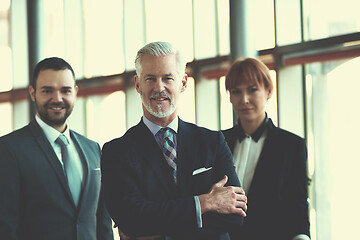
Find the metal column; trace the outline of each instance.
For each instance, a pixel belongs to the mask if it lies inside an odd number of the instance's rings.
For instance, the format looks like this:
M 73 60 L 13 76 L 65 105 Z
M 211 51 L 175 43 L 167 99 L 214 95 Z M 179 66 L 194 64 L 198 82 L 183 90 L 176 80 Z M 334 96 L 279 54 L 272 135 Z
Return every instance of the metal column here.
M 43 10 L 43 0 L 27 0 L 27 15 L 28 37 L 28 45 L 29 67 L 29 79 L 30 83 L 32 79 L 32 72 L 35 66 L 41 57 L 41 30 L 42 32 L 41 22 Z M 30 118 L 31 121 L 34 117 L 36 112 L 35 104 L 29 98 Z
M 252 15 L 256 13 L 252 9 L 253 0 L 230 0 L 230 49 L 231 51 L 230 55 L 231 57 L 231 62 L 240 57 L 256 57 L 257 53 L 254 42 L 253 29 L 251 25 L 253 20 Z

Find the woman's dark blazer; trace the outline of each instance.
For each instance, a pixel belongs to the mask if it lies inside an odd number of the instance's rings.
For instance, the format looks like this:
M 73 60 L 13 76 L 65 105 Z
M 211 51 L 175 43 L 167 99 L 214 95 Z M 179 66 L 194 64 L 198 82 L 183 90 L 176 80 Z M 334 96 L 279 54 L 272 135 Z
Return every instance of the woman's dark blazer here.
M 305 140 L 294 134 L 276 127 L 269 118 L 267 136 L 256 168 L 250 188 L 246 194 L 248 198 L 248 205 L 247 216 L 244 220 L 243 226 L 236 231 L 231 233 L 231 239 L 251 240 L 270 239 L 290 240 L 295 236 L 299 234 L 305 234 L 309 236 L 308 203 L 308 187 L 307 164 L 307 152 Z M 223 131 L 226 140 L 233 153 L 239 126 L 237 125 L 232 128 Z

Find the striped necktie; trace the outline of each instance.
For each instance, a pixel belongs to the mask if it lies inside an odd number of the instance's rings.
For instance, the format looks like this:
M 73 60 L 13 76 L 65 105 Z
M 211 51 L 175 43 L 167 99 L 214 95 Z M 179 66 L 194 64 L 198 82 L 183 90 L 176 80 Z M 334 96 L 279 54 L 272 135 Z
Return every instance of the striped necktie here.
M 176 163 L 177 159 L 176 154 L 177 156 L 173 133 L 171 132 L 170 128 L 168 128 L 166 127 L 159 130 L 158 134 L 160 134 L 162 142 L 162 151 L 165 158 L 170 167 L 173 169 L 173 176 L 176 182 Z

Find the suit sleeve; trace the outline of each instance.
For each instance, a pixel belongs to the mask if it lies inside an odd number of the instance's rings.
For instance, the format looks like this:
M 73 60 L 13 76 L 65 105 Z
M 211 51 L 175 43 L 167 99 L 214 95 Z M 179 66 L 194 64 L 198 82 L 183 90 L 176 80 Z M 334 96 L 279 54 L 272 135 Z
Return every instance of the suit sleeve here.
M 18 236 L 17 231 L 19 223 L 19 206 L 20 184 L 18 166 L 17 162 L 7 148 L 2 138 L 0 141 L 0 208 L 0 233 L 1 239 L 13 240 L 17 240 Z
M 101 188 L 98 203 L 98 207 L 96 215 L 97 221 L 97 239 L 100 240 L 113 240 L 113 235 L 112 222 L 109 214 L 106 208 L 103 193 L 103 188 L 101 183 Z M 100 155 L 100 148 L 98 144 L 97 143 L 97 147 Z
M 308 203 L 307 199 L 308 197 L 308 185 L 309 181 L 307 173 L 307 150 L 305 142 L 303 139 L 300 139 L 298 144 L 294 145 L 293 154 L 293 159 L 289 173 L 289 179 L 290 179 L 288 187 L 288 198 L 289 198 L 287 206 L 288 207 L 287 211 L 289 214 L 288 220 L 289 218 L 292 222 L 291 227 L 292 237 L 293 237 L 299 234 L 305 234 L 310 236 L 309 230 Z
M 143 178 L 142 172 L 136 164 L 136 160 L 129 152 L 129 147 L 125 144 L 118 144 L 106 143 L 103 148 L 101 161 L 102 177 L 106 205 L 112 218 L 122 231 L 127 235 L 133 237 L 140 236 L 163 235 L 175 235 L 184 232 L 191 232 L 196 230 L 197 226 L 196 219 L 195 202 L 193 197 L 177 199 L 166 199 L 159 197 L 159 199 L 149 199 L 139 180 Z
M 113 236 L 112 223 L 110 216 L 105 206 L 105 204 L 103 194 L 103 190 L 101 190 L 100 193 L 98 205 L 97 216 L 97 239 L 100 240 L 113 240 Z
M 224 139 L 223 134 L 219 132 L 218 139 L 218 143 L 219 149 L 217 152 L 215 167 L 214 178 L 213 183 L 215 183 L 222 179 L 224 175 L 228 175 L 228 181 L 225 186 L 241 186 L 234 168 L 231 152 L 227 144 Z M 221 214 L 209 212 L 203 215 L 203 228 L 200 230 L 207 233 L 224 233 L 238 228 L 242 225 L 243 221 L 243 217 L 239 215 L 235 214 Z

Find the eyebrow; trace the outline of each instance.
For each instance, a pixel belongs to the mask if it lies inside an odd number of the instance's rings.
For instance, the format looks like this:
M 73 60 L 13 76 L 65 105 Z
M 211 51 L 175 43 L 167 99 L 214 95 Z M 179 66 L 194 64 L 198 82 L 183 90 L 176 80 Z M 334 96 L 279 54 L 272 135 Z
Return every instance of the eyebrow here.
M 54 87 L 50 86 L 43 86 L 39 89 L 54 89 Z M 68 86 L 64 86 L 59 89 L 71 89 L 74 87 Z
M 146 74 L 145 77 L 156 77 L 156 75 L 154 74 Z M 169 73 L 167 74 L 160 75 L 163 76 L 173 76 L 173 74 Z

